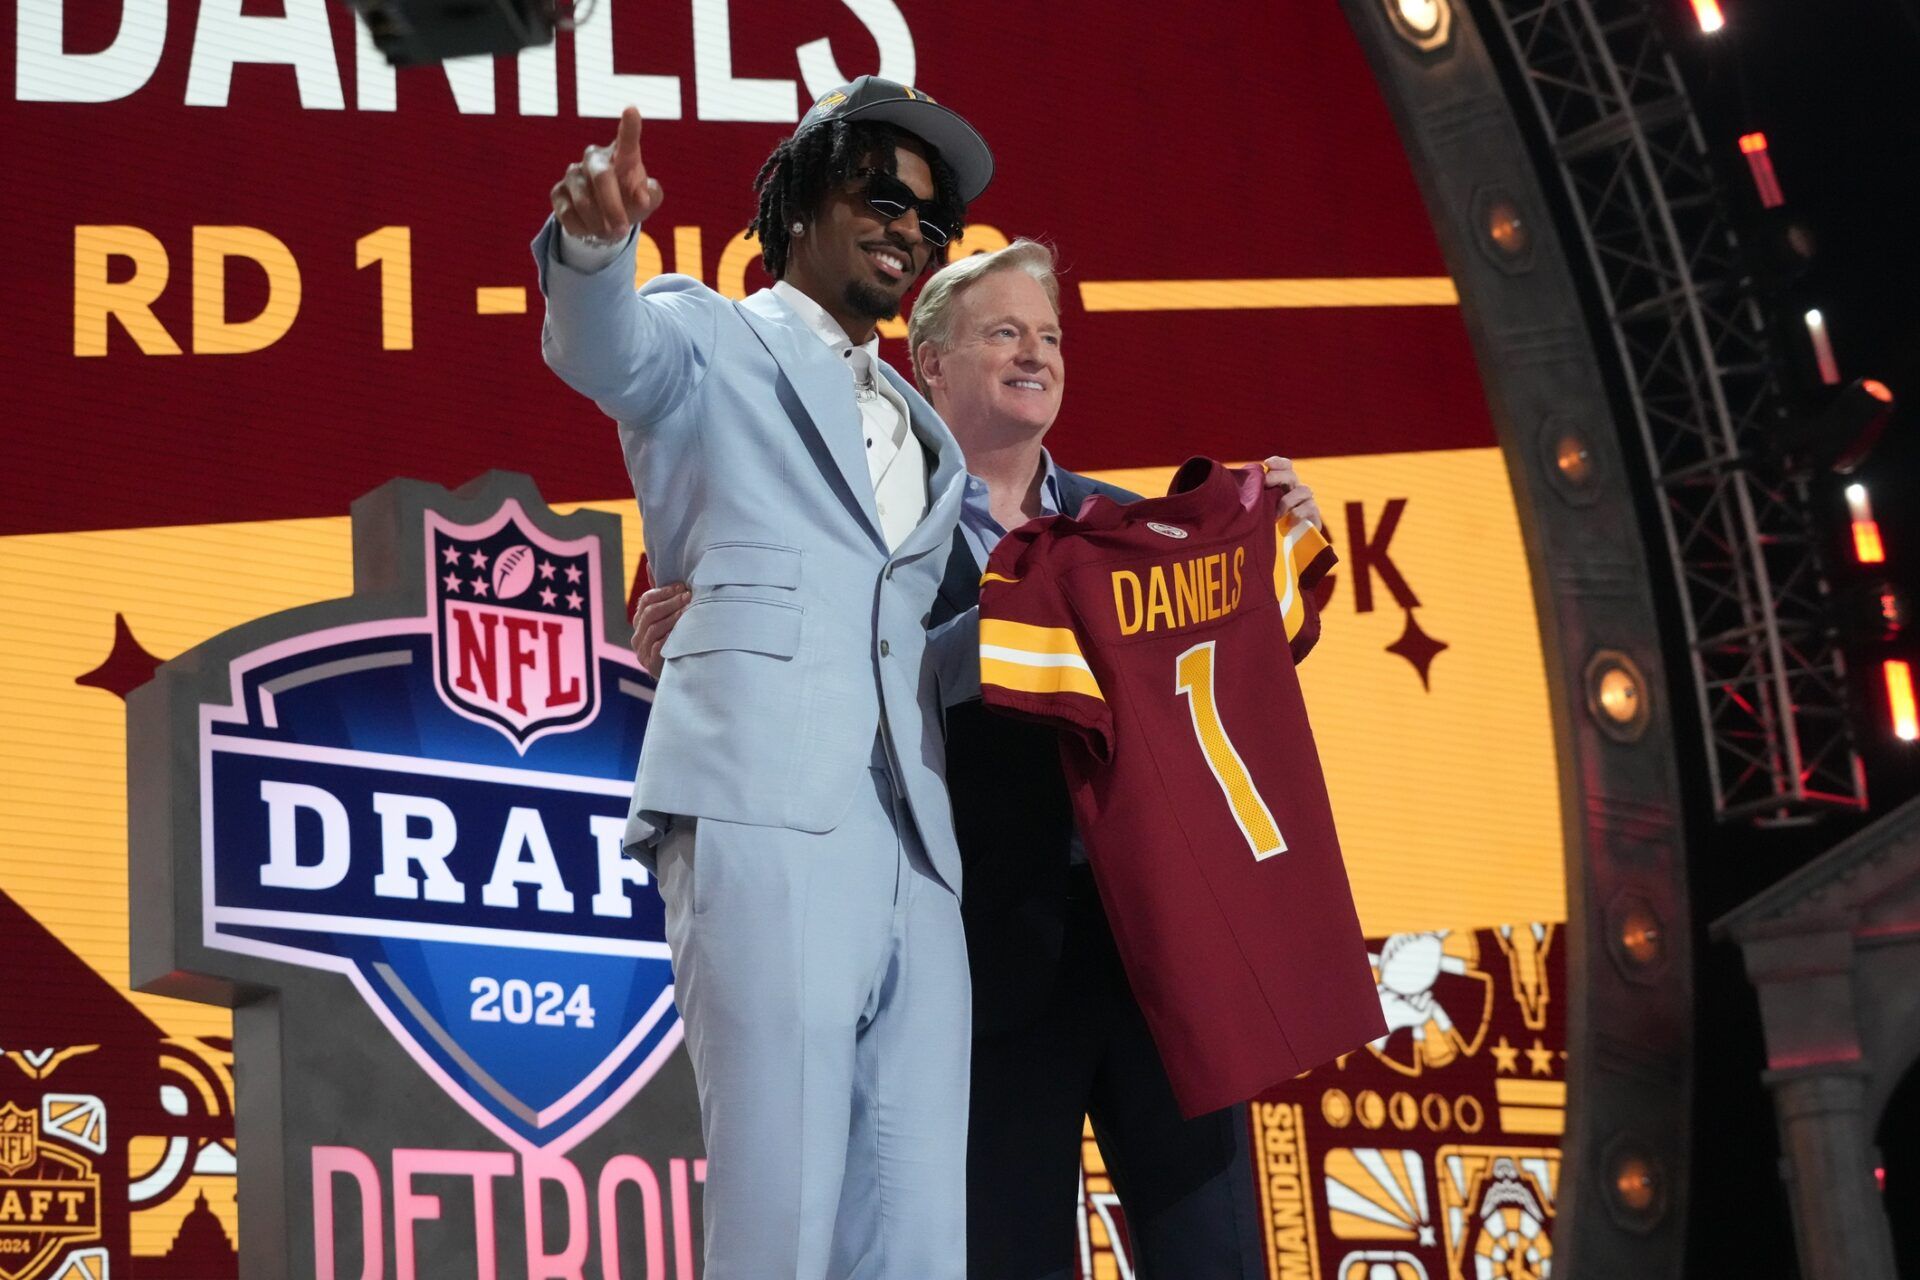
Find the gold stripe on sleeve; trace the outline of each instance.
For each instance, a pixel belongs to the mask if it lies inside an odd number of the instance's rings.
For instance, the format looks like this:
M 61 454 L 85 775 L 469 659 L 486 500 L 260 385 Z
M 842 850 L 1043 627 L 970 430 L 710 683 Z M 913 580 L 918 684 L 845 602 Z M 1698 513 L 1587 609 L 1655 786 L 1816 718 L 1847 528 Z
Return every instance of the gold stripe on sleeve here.
M 980 677 L 983 686 L 992 685 L 1013 691 L 1045 695 L 1075 693 L 1105 701 L 1098 682 L 1089 670 L 1077 665 L 1039 666 L 982 656 Z
M 1041 655 L 1070 654 L 1078 656 L 1082 652 L 1074 633 L 1070 628 L 1041 626 L 997 618 L 982 618 L 980 622 L 980 642 L 983 647 L 990 646 Z

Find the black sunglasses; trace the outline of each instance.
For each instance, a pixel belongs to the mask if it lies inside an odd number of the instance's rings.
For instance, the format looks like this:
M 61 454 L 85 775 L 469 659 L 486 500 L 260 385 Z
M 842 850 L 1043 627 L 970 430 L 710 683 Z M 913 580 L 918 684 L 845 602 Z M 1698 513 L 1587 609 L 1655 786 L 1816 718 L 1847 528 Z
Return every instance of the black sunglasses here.
M 917 212 L 920 230 L 924 239 L 935 246 L 946 246 L 951 236 L 951 229 L 945 224 L 943 211 L 936 201 L 919 199 L 910 187 L 896 177 L 879 170 L 868 169 L 859 171 L 853 176 L 867 180 L 863 197 L 868 206 L 891 223 L 912 210 Z

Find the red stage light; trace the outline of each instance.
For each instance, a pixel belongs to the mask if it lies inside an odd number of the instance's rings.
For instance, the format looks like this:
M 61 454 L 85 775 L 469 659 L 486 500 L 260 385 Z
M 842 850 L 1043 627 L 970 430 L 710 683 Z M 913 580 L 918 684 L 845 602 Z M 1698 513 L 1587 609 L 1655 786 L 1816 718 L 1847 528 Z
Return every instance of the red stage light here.
M 1863 564 L 1879 564 L 1885 561 L 1884 547 L 1876 521 L 1853 521 L 1852 531 L 1857 560 Z
M 1764 133 L 1754 132 L 1742 136 L 1739 140 L 1741 151 L 1745 154 L 1760 199 L 1764 207 L 1771 209 L 1784 205 L 1784 195 L 1773 166 Z
M 1716 33 L 1724 27 L 1725 21 L 1717 0 L 1692 0 L 1692 6 L 1702 31 L 1707 34 Z
M 1849 508 L 1853 540 L 1856 558 L 1861 564 L 1878 564 L 1886 562 L 1885 551 L 1880 531 L 1873 513 L 1868 492 L 1863 484 L 1849 484 L 1845 490 Z
M 1826 385 L 1838 385 L 1840 381 L 1840 372 L 1822 312 L 1817 309 L 1809 309 L 1804 317 L 1821 379 Z
M 1885 559 L 1884 549 L 1868 491 L 1864 484 L 1854 483 L 1846 486 L 1845 492 L 1858 557 L 1862 563 L 1883 563 Z
M 1891 722 L 1895 736 L 1904 741 L 1920 740 L 1920 713 L 1916 709 L 1916 700 L 1911 665 L 1905 660 L 1888 659 L 1883 663 Z
M 1894 639 L 1905 630 L 1907 623 L 1907 610 L 1905 601 L 1898 590 L 1886 585 L 1878 594 L 1877 603 L 1879 621 L 1884 635 Z

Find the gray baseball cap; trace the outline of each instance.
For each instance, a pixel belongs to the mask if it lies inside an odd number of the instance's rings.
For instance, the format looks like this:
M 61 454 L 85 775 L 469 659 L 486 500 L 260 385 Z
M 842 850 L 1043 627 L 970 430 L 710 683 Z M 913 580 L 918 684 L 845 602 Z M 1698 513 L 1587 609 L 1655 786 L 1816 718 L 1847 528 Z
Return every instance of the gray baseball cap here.
M 986 190 L 994 170 L 993 156 L 981 136 L 966 120 L 919 90 L 868 74 L 823 95 L 804 116 L 795 130 L 795 136 L 828 120 L 863 119 L 890 123 L 930 144 L 954 171 L 963 201 L 970 203 Z

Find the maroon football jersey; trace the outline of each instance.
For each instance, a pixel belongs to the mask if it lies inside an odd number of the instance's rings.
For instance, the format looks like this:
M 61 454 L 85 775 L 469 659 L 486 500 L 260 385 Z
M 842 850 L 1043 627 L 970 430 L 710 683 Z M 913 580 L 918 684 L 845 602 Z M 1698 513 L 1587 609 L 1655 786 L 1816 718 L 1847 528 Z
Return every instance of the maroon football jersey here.
M 1319 630 L 1312 592 L 1336 558 L 1312 523 L 1279 515 L 1280 490 L 1265 488 L 1259 467 L 1236 471 L 1197 457 L 1177 472 L 1167 497 L 1126 505 L 1093 496 L 1075 517 L 1041 518 L 1002 538 L 981 581 L 981 688 L 989 706 L 1062 726 L 1062 756 L 1080 831 L 1122 959 L 1183 1111 L 1190 1116 L 1234 1104 L 1386 1033 L 1296 670 Z

